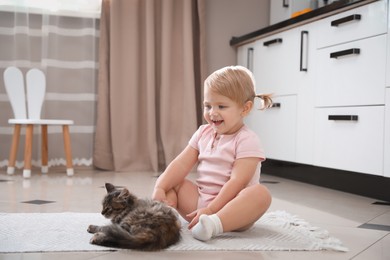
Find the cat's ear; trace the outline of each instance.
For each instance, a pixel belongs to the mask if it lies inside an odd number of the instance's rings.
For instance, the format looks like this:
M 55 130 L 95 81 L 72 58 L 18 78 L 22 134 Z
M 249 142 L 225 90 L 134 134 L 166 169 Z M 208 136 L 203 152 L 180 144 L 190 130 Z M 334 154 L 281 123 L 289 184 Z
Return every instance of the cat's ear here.
M 105 183 L 105 186 L 108 193 L 109 193 L 116 189 L 114 185 L 110 183 Z
M 121 192 L 118 197 L 122 199 L 125 199 L 129 197 L 130 195 L 130 193 L 128 189 L 124 188 Z

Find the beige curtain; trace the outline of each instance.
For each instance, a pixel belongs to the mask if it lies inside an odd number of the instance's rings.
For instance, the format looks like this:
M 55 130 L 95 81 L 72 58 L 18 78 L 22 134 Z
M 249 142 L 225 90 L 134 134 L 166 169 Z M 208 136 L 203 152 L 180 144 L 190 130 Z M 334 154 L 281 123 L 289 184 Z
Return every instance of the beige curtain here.
M 200 95 L 204 74 L 204 28 L 204 0 L 103 0 L 102 8 L 99 62 L 97 125 L 93 161 L 95 166 L 101 169 L 120 171 L 161 171 L 183 149 L 201 121 Z

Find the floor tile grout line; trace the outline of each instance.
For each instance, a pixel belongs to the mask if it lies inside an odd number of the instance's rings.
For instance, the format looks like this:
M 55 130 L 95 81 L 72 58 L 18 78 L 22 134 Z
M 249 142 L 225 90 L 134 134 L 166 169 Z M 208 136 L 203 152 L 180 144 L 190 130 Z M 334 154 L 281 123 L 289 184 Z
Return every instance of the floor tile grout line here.
M 350 258 L 351 260 L 357 257 L 364 252 L 380 241 L 386 237 L 386 236 L 390 234 L 388 233 L 386 234 L 384 234 L 381 238 L 377 239 L 377 240 L 365 248 L 361 251 L 357 253 L 357 254 Z
M 378 218 L 383 215 L 388 214 L 389 214 L 389 211 L 387 211 L 385 212 L 380 214 L 376 216 L 371 218 L 371 219 L 366 222 L 361 224 L 362 225 L 367 224 L 371 224 L 369 222 L 373 221 L 373 220 Z

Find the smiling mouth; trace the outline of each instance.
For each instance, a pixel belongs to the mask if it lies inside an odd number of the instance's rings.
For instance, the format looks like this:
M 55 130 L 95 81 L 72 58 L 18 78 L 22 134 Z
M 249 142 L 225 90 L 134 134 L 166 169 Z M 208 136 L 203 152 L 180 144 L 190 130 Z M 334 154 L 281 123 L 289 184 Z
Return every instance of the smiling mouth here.
M 212 120 L 212 121 L 215 126 L 218 126 L 222 124 L 223 122 L 223 120 Z

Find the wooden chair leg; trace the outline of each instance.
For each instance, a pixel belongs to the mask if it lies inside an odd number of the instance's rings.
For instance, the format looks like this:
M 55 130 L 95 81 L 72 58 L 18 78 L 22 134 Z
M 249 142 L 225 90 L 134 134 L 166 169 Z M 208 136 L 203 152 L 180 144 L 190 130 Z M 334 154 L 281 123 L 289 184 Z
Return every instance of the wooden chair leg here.
M 72 176 L 74 173 L 72 160 L 71 143 L 69 130 L 69 126 L 67 125 L 63 125 L 63 132 L 64 144 L 66 159 L 67 174 L 68 176 Z
M 42 156 L 41 163 L 41 172 L 43 173 L 47 173 L 48 171 L 48 126 L 46 125 L 42 125 L 41 128 L 41 138 L 42 136 L 41 147 Z
M 29 124 L 26 129 L 25 147 L 24 156 L 24 164 L 23 177 L 25 178 L 29 178 L 31 175 L 31 164 L 32 150 L 33 130 L 33 125 Z
M 14 130 L 13 134 L 12 143 L 9 156 L 9 160 L 7 170 L 7 174 L 13 174 L 15 170 L 15 165 L 18 147 L 19 145 L 20 136 L 21 126 L 20 124 L 15 124 L 14 126 Z

